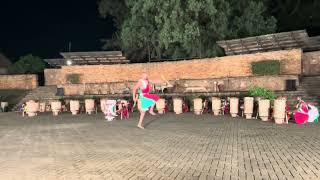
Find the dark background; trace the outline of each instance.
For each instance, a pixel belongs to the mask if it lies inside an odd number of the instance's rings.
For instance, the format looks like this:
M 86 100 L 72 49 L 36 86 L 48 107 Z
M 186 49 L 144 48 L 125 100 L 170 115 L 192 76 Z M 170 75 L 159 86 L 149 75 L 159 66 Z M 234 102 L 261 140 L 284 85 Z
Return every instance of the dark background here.
M 111 18 L 104 19 L 99 16 L 96 0 L 26 0 L 14 1 L 0 0 L 0 27 L 1 31 L 0 36 L 0 52 L 2 52 L 14 62 L 21 56 L 30 53 L 45 58 L 51 58 L 60 57 L 58 52 L 68 51 L 69 41 L 71 42 L 71 47 L 72 51 L 87 51 L 100 50 L 103 44 L 99 39 L 110 38 L 115 29 Z
M 111 37 L 112 33 L 116 31 L 111 18 L 104 19 L 99 16 L 98 9 L 98 0 L 15 0 L 11 1 L 7 0 L 0 0 L 0 52 L 2 52 L 14 62 L 21 56 L 31 53 L 42 58 L 53 58 L 60 57 L 59 52 L 68 51 L 69 42 L 71 42 L 71 51 L 100 51 L 103 44 L 100 39 L 106 39 Z M 294 30 L 307 29 L 309 35 L 320 35 L 320 3 L 315 7 L 314 0 L 309 0 L 299 1 L 304 4 L 296 4 L 297 0 L 293 0 L 287 9 L 295 9 L 295 11 L 280 11 L 278 1 L 273 0 L 268 10 L 278 19 L 278 31 L 289 31 Z

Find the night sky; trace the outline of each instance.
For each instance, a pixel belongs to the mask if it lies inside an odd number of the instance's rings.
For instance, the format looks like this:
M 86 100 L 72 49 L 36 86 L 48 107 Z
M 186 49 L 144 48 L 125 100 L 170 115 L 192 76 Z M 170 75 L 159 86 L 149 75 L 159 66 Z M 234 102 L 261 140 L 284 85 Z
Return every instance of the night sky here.
M 2 52 L 14 62 L 21 56 L 29 53 L 44 58 L 51 58 L 60 57 L 58 52 L 68 51 L 68 45 L 70 40 L 72 45 L 72 51 L 91 51 L 100 50 L 103 44 L 99 39 L 109 38 L 115 30 L 111 18 L 104 19 L 99 16 L 97 5 L 97 0 L 23 0 L 15 0 L 11 1 L 5 0 L 0 0 L 0 18 L 1 22 L 0 29 L 0 52 Z

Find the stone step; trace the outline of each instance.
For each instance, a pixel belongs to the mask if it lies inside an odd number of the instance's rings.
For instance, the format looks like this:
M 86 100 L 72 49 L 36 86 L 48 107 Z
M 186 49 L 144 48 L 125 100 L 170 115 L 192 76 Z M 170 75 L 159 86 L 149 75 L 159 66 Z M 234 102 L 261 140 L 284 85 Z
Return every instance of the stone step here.
M 304 82 L 299 84 L 302 86 L 319 86 L 320 84 L 319 82 Z
M 23 103 L 29 100 L 37 100 L 47 102 L 50 100 L 54 99 L 58 99 L 59 97 L 56 96 L 57 88 L 56 86 L 41 86 L 36 89 L 35 89 L 30 92 L 17 104 L 16 105 L 13 109 L 14 110 L 19 110 L 19 109 Z
M 320 76 L 304 76 L 303 79 L 320 79 Z

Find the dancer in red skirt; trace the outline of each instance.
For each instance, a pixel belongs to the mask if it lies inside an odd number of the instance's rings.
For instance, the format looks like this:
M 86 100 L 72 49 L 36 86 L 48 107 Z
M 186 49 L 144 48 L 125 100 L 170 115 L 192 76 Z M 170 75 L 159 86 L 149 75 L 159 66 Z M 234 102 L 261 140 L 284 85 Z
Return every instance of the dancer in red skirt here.
M 140 103 L 140 107 L 139 112 L 140 110 L 140 115 L 139 122 L 137 126 L 138 127 L 141 129 L 144 129 L 143 123 L 145 114 L 145 112 L 149 110 L 149 113 L 152 115 L 156 115 L 153 110 L 156 103 L 159 99 L 159 96 L 158 96 L 154 94 L 149 94 L 150 90 L 150 86 L 147 74 L 143 72 L 142 77 L 134 87 L 132 91 L 133 95 L 133 98 L 136 104 L 139 99 Z M 135 96 L 138 89 L 139 91 L 139 98 L 138 98 Z M 157 81 L 153 81 L 153 83 L 160 83 Z

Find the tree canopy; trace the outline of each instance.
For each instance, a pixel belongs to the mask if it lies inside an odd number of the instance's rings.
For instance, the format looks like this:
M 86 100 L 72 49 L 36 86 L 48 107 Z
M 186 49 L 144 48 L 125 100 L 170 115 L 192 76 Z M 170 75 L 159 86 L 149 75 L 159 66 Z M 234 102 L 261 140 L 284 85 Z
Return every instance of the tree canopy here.
M 301 29 L 306 29 L 311 31 L 311 34 L 315 33 L 316 30 L 319 34 L 320 26 L 320 0 L 272 0 L 270 4 L 269 8 L 273 15 L 277 18 L 278 22 L 278 31 L 285 31 Z
M 19 58 L 19 60 L 9 67 L 9 72 L 13 74 L 38 74 L 43 72 L 46 66 L 46 65 L 42 59 L 39 57 L 31 55 L 33 54 L 29 54 Z
M 149 53 L 152 58 L 160 59 L 163 58 L 179 58 L 212 57 L 221 55 L 221 50 L 215 43 L 219 40 L 271 33 L 276 31 L 276 20 L 271 14 L 267 13 L 268 4 L 266 0 L 245 0 L 241 1 L 235 0 L 167 0 L 163 1 L 155 0 L 137 0 L 133 1 L 127 0 L 120 0 L 115 3 L 111 0 L 101 0 L 99 4 L 99 10 L 101 15 L 105 16 L 109 15 L 114 17 L 115 24 L 118 29 L 113 38 L 108 41 L 106 47 L 121 48 L 129 58 L 134 59 L 143 60 L 148 59 Z

